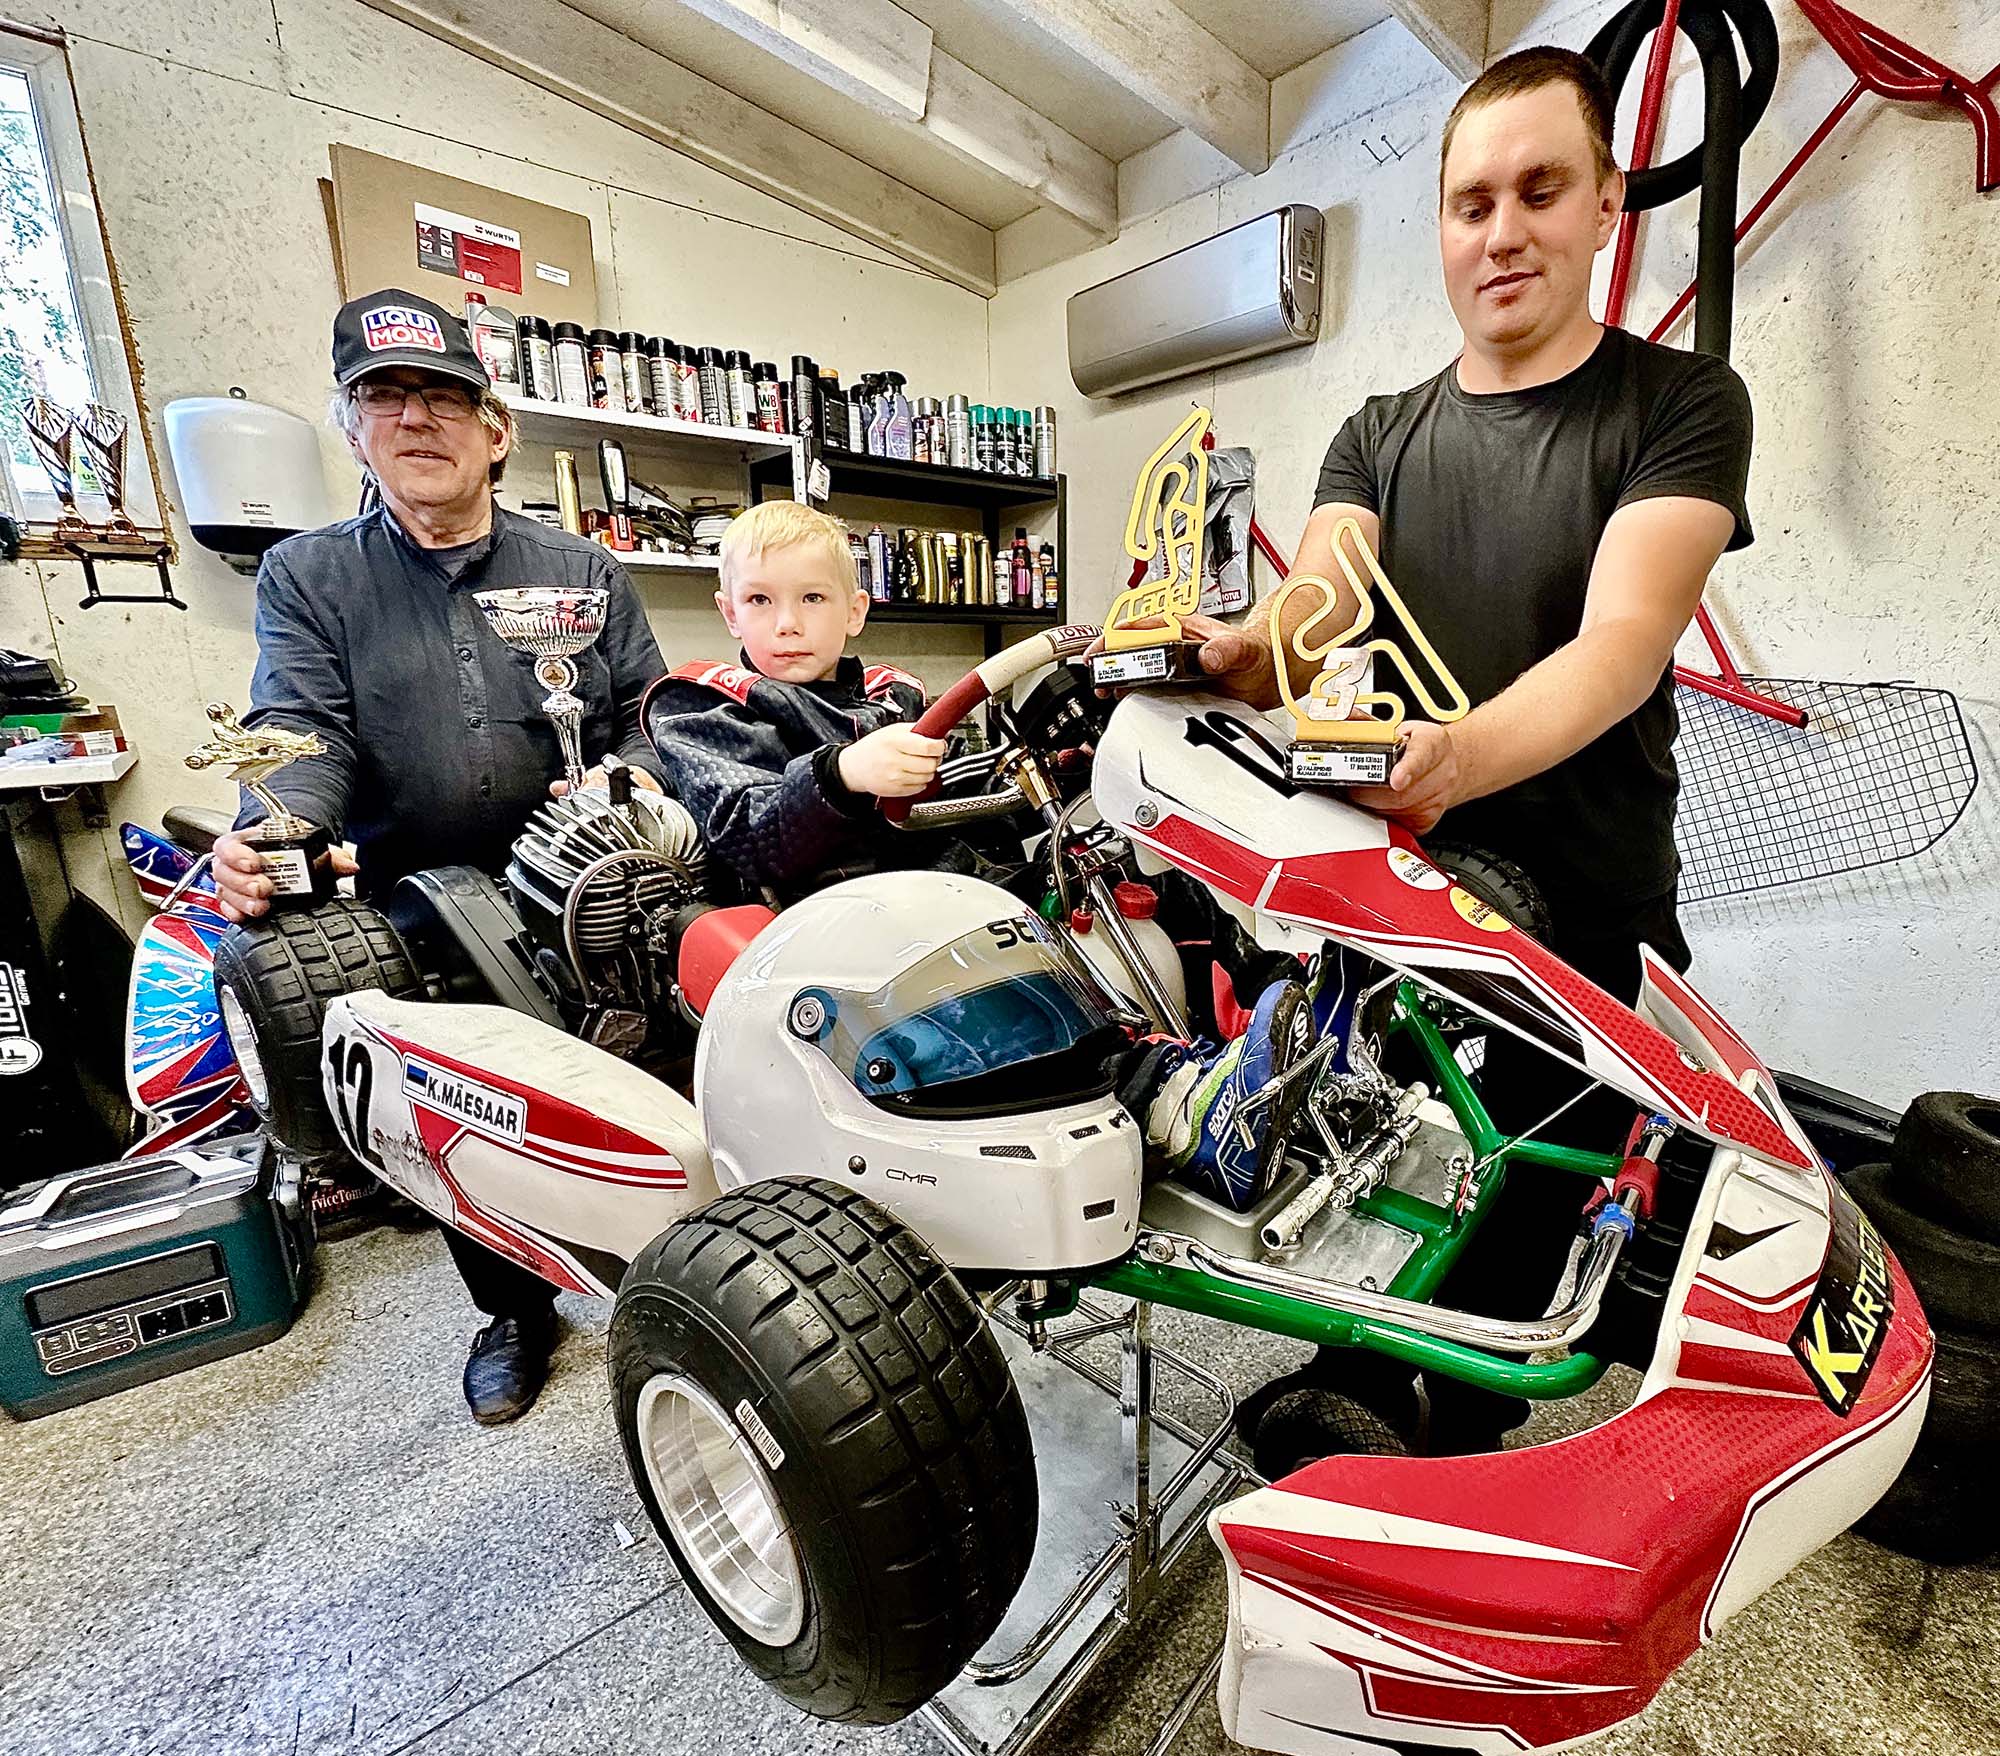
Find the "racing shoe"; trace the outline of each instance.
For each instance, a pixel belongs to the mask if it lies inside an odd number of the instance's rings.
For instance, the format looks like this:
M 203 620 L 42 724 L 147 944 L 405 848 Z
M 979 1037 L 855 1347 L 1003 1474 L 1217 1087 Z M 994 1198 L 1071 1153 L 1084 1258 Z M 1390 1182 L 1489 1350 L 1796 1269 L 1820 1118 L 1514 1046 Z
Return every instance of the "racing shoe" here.
M 545 1383 L 555 1340 L 555 1316 L 552 1310 L 526 1316 L 497 1318 L 477 1334 L 464 1370 L 463 1386 L 466 1400 L 476 1422 L 487 1425 L 500 1424 L 518 1418 L 532 1407 Z
M 1309 1050 L 1315 1037 L 1307 989 L 1297 980 L 1284 980 L 1267 987 L 1257 1001 L 1244 1034 L 1204 1059 L 1192 1062 L 1161 1092 L 1161 1099 L 1178 1101 L 1173 1121 L 1166 1132 L 1167 1157 L 1176 1175 L 1201 1193 L 1236 1210 L 1244 1211 L 1268 1192 L 1308 1081 L 1297 1081 L 1268 1102 L 1239 1115 L 1246 1099 L 1288 1069 Z

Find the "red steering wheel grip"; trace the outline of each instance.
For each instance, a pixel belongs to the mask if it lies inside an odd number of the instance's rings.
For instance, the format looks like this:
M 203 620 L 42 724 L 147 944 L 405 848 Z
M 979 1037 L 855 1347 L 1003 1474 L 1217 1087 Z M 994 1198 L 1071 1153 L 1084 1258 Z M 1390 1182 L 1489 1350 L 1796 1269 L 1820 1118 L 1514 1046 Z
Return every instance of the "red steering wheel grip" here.
M 943 738 L 989 697 L 990 691 L 979 670 L 975 669 L 964 676 L 943 695 L 929 705 L 913 728 L 924 737 Z M 940 785 L 935 778 L 921 794 L 894 798 L 884 798 L 879 801 L 881 812 L 890 822 L 901 823 L 916 803 L 937 793 Z
M 1069 624 L 1038 634 L 1002 651 L 968 673 L 928 707 L 914 726 L 921 735 L 943 738 L 981 704 L 1011 686 L 1019 678 L 1054 660 L 1070 659 L 1088 649 L 1100 632 L 1095 626 Z M 913 805 L 939 791 L 936 781 L 920 795 L 879 801 L 881 812 L 890 822 L 903 823 Z

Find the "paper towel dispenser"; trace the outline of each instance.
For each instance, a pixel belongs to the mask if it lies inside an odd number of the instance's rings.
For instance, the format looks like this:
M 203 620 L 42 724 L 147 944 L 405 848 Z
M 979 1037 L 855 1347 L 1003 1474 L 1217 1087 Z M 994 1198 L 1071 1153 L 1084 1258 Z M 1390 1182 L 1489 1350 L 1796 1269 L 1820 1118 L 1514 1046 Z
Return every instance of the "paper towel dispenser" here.
M 1086 396 L 1104 397 L 1315 340 L 1319 329 L 1324 219 L 1321 211 L 1293 203 L 1072 295 L 1067 304 L 1068 359 L 1075 386 Z

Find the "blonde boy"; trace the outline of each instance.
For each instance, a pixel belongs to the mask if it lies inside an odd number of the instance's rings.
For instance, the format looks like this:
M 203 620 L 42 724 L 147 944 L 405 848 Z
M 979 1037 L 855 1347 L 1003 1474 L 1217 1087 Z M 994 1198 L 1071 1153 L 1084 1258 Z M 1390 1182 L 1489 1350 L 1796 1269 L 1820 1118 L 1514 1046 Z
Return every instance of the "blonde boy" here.
M 667 781 L 702 827 L 710 858 L 723 866 L 744 894 L 791 899 L 835 880 L 875 869 L 935 864 L 939 852 L 933 837 L 904 835 L 881 819 L 879 798 L 915 796 L 931 784 L 946 745 L 919 735 L 911 724 L 925 707 L 921 683 L 893 666 L 865 666 L 845 649 L 865 625 L 870 600 L 860 588 L 843 523 L 796 501 L 768 501 L 733 520 L 723 538 L 717 606 L 728 632 L 739 644 L 739 662 L 686 664 L 652 686 L 642 706 L 642 721 L 667 772 Z

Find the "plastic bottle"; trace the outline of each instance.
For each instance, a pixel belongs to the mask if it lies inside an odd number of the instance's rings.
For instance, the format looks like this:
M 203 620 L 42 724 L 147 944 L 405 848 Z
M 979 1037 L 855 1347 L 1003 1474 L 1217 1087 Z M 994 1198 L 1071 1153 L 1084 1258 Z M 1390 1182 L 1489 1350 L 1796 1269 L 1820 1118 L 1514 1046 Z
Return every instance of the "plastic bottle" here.
M 906 462 L 912 459 L 913 449 L 911 405 L 904 393 L 905 379 L 901 373 L 891 371 L 883 374 L 885 382 L 884 400 L 891 409 L 885 427 L 886 456 Z
M 1029 609 L 1032 593 L 1032 561 L 1025 527 L 1017 527 L 1012 545 L 1011 568 L 1011 603 L 1017 609 Z
M 850 411 L 848 401 L 842 391 L 838 371 L 829 367 L 821 367 L 818 372 L 822 423 L 822 446 L 829 451 L 846 451 L 852 449 L 849 421 Z
M 1156 919 L 1158 898 L 1147 885 L 1128 881 L 1113 886 L 1113 900 L 1122 921 L 1157 980 L 1184 1016 L 1186 1008 L 1185 976 L 1172 940 Z M 1073 941 L 1105 984 L 1144 1011 L 1137 982 L 1107 934 L 1099 928 L 1094 912 L 1086 907 L 1073 910 L 1069 924 Z
M 892 411 L 880 374 L 871 374 L 864 380 L 868 393 L 868 411 L 865 429 L 865 442 L 869 455 L 887 457 L 887 424 Z
M 519 396 L 522 392 L 518 333 L 514 314 L 502 308 L 489 305 L 482 294 L 472 292 L 467 294 L 464 319 L 474 351 L 485 366 L 493 389 L 498 394 Z
M 591 391 L 587 347 L 583 329 L 578 324 L 563 322 L 554 325 L 552 347 L 559 397 L 564 404 L 581 407 L 591 407 Z
M 873 599 L 874 593 L 870 558 L 867 541 L 860 532 L 849 530 L 848 545 L 855 569 L 858 588 Z
M 1045 541 L 1041 544 L 1038 552 L 1039 572 L 1042 584 L 1042 607 L 1052 613 L 1060 613 L 1062 600 L 1056 553 L 1052 544 Z

